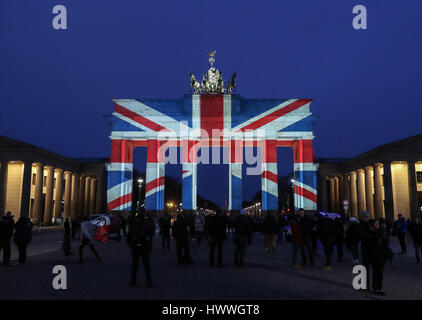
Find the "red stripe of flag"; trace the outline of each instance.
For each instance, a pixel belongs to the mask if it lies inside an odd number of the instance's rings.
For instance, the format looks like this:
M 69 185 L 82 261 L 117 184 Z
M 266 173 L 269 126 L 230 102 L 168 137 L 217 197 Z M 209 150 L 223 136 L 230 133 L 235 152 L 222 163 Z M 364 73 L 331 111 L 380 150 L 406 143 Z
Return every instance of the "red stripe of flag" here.
M 163 176 L 159 178 L 158 178 L 147 183 L 145 187 L 146 192 L 147 192 L 154 189 L 160 187 L 158 186 L 164 185 L 165 179 L 165 177 Z
M 317 202 L 317 195 L 310 191 L 306 189 L 300 187 L 296 185 L 294 187 L 294 193 L 302 196 L 314 202 Z
M 267 179 L 276 183 L 277 183 L 278 179 L 277 175 L 270 171 L 263 171 L 262 174 L 263 177 Z
M 313 100 L 305 99 L 300 99 L 288 105 L 269 114 L 261 118 L 256 121 L 251 123 L 240 129 L 237 131 L 254 130 L 255 130 L 282 116 L 299 108 L 303 106 L 312 101 Z
M 159 130 L 169 131 L 169 130 L 154 122 L 128 109 L 117 104 L 116 105 L 116 112 L 117 112 L 128 118 L 145 126 L 150 129 L 158 132 Z
M 115 208 L 132 201 L 132 193 L 129 193 L 112 201 L 108 203 L 108 210 L 112 210 Z

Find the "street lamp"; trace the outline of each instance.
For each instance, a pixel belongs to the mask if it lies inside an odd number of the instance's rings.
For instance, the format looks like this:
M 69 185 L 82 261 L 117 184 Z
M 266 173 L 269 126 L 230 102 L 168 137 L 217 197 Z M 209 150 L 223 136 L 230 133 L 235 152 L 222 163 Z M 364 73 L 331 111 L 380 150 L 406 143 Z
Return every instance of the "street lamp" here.
M 141 193 L 142 185 L 144 181 L 144 180 L 140 178 L 139 180 L 138 178 L 139 188 L 139 193 L 138 206 L 139 208 L 141 201 Z

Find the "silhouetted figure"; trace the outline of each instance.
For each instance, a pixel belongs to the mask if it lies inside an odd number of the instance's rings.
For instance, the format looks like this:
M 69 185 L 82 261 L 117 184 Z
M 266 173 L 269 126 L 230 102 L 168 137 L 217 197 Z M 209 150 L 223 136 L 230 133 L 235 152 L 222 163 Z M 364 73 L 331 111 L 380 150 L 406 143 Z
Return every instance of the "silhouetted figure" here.
M 172 235 L 176 241 L 176 245 L 178 264 L 185 264 L 194 263 L 190 255 L 189 241 L 189 237 L 188 224 L 183 214 L 178 214 L 177 218 L 172 227 Z
M 317 228 L 318 236 L 324 248 L 326 260 L 325 265 L 321 268 L 328 271 L 332 270 L 331 262 L 332 262 L 333 247 L 335 241 L 336 229 L 334 221 L 328 217 L 322 217 L 319 222 Z
M 32 232 L 33 224 L 28 218 L 24 217 L 20 217 L 17 222 L 15 226 L 14 242 L 16 243 L 18 249 L 19 255 L 19 261 L 18 259 L 19 264 L 25 264 L 27 255 L 27 247 L 32 239 Z
M 270 252 L 275 253 L 276 251 L 276 237 L 278 233 L 278 224 L 276 220 L 274 219 L 273 215 L 269 213 L 270 214 L 267 214 L 263 221 L 263 225 L 262 230 L 264 235 L 265 241 L 266 252 Z
M 202 242 L 203 237 L 204 237 L 206 221 L 205 223 L 205 216 L 203 212 L 201 211 L 197 211 L 195 216 L 194 218 L 195 236 L 197 245 L 200 246 Z
M 160 216 L 159 222 L 160 234 L 162 238 L 162 247 L 163 251 L 170 251 L 170 239 L 171 221 L 169 216 L 166 212 L 161 218 Z
M 138 269 L 139 265 L 139 259 L 142 258 L 142 262 L 144 267 L 148 287 L 152 287 L 151 270 L 149 257 L 151 248 L 150 242 L 149 244 L 152 229 L 151 225 L 152 219 L 146 216 L 143 207 L 141 210 L 129 224 L 129 228 L 126 239 L 128 244 L 131 249 L 132 255 L 132 261 L 131 276 L 130 285 L 136 285 Z
M 221 211 L 219 210 L 216 215 L 210 216 L 206 222 L 205 229 L 210 240 L 210 253 L 209 264 L 212 268 L 215 263 L 215 250 L 217 250 L 217 263 L 218 267 L 223 267 L 223 242 L 227 237 L 226 231 L 227 225 L 227 216 L 223 215 Z
M 310 266 L 313 267 L 314 265 L 314 249 L 312 240 L 312 236 L 314 231 L 314 223 L 311 216 L 309 214 L 305 216 L 305 212 L 303 208 L 302 208 L 298 210 L 297 215 L 298 222 L 301 230 L 304 247 L 305 251 L 307 254 L 307 258 L 309 258 Z M 306 265 L 307 261 L 307 259 L 304 260 L 304 265 Z
M 334 245 L 336 246 L 337 250 L 337 254 L 338 262 L 343 262 L 344 260 L 344 252 L 343 248 L 345 239 L 344 234 L 344 227 L 342 222 L 340 218 L 336 218 L 335 221 L 335 232 Z
M 235 250 L 234 263 L 235 267 L 245 268 L 244 257 L 247 246 L 251 244 L 252 240 L 253 228 L 253 223 L 250 217 L 246 213 L 246 212 L 243 208 L 240 215 L 234 221 L 234 228 L 235 234 L 233 239 L 236 246 Z
M 386 240 L 383 236 L 382 231 L 380 227 L 379 221 L 375 220 L 369 220 L 368 239 L 366 239 L 370 256 L 370 263 L 372 267 L 373 277 L 372 288 L 375 294 L 380 295 L 385 295 L 383 288 L 383 273 L 384 265 L 386 258 Z M 369 273 L 369 269 L 367 269 L 367 273 Z M 369 289 L 369 281 L 367 284 Z
M 14 228 L 14 222 L 13 217 L 10 211 L 8 211 L 5 216 L 3 216 L 0 220 L 0 251 L 3 250 L 3 264 L 4 266 L 8 266 L 10 261 L 11 253 L 11 247 L 10 245 L 13 234 Z
M 349 220 L 349 225 L 346 232 L 346 236 L 345 243 L 346 241 L 346 246 L 351 252 L 354 264 L 355 263 L 359 263 L 359 258 L 358 245 L 360 240 L 359 237 L 359 222 L 353 217 L 352 216 Z
M 409 230 L 413 240 L 415 251 L 415 255 L 417 263 L 418 264 L 420 264 L 420 251 L 422 254 L 422 222 L 420 218 L 419 217 L 415 217 L 413 221 L 411 222 Z
M 402 251 L 398 254 L 400 255 L 404 255 L 407 253 L 406 240 L 407 226 L 407 222 L 405 218 L 399 212 L 398 217 L 398 221 L 397 219 L 394 223 L 394 230 L 398 238 L 400 244 L 401 250 Z

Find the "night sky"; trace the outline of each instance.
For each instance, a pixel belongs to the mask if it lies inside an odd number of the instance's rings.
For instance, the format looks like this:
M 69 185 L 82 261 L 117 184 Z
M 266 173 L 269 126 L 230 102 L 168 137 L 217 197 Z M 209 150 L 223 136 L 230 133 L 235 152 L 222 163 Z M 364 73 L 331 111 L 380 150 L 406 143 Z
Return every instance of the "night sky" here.
M 113 112 L 112 98 L 178 98 L 190 91 L 188 78 L 190 71 L 199 76 L 209 68 L 207 50 L 217 50 L 215 66 L 227 77 L 234 72 L 238 73 L 238 93 L 247 98 L 312 98 L 311 112 L 322 116 L 316 126 L 314 144 L 317 157 L 351 157 L 381 144 L 420 133 L 422 110 L 420 101 L 422 58 L 422 2 L 418 0 L 395 1 L 379 0 L 343 0 L 181 1 L 139 1 L 2 0 L 0 4 L 0 135 L 24 141 L 70 157 L 108 157 L 110 151 L 109 128 L 101 116 Z M 215 184 L 227 185 L 227 168 L 215 167 L 200 170 L 199 191 L 223 206 L 227 188 L 215 188 Z M 352 7 L 358 4 L 366 5 L 368 12 L 368 29 L 356 31 L 352 26 Z M 52 8 L 59 4 L 66 5 L 68 13 L 68 30 L 52 29 Z M 279 166 L 281 175 L 292 169 L 291 150 L 283 150 Z M 246 180 L 245 198 L 252 196 L 259 188 L 259 178 Z M 136 167 L 143 171 L 144 151 L 136 151 Z M 171 166 L 167 172 L 173 175 L 179 174 L 177 166 Z

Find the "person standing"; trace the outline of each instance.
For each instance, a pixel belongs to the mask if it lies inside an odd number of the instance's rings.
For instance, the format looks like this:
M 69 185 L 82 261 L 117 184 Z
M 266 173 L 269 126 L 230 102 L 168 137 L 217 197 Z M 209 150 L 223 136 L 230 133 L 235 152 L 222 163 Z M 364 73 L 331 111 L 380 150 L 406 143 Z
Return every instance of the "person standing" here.
M 31 242 L 32 238 L 32 232 L 33 224 L 28 218 L 24 217 L 20 217 L 17 222 L 15 226 L 14 242 L 16 243 L 18 250 L 19 254 L 19 258 L 18 260 L 19 264 L 25 264 L 27 256 L 27 245 Z
M 336 218 L 334 222 L 335 226 L 335 230 L 334 245 L 336 246 L 337 250 L 337 261 L 339 262 L 343 262 L 344 260 L 344 252 L 343 248 L 345 240 L 344 233 L 344 226 L 340 218 Z
M 398 239 L 400 244 L 401 250 L 402 251 L 398 254 L 401 255 L 405 255 L 407 252 L 406 243 L 407 223 L 406 219 L 403 217 L 401 213 L 399 213 L 398 216 L 398 220 L 395 221 L 395 227 Z
M 371 262 L 371 245 L 370 247 L 371 232 L 369 222 L 369 213 L 365 211 L 361 211 L 359 214 L 359 225 L 358 231 L 359 239 L 361 243 L 361 263 L 366 269 L 367 289 L 370 285 L 369 279 L 369 275 Z
M 136 286 L 139 263 L 141 257 L 144 268 L 148 287 L 152 287 L 152 282 L 150 262 L 150 254 L 151 246 L 149 242 L 150 240 L 150 234 L 152 229 L 150 225 L 152 220 L 145 215 L 145 211 L 142 207 L 141 210 L 130 223 L 129 228 L 126 239 L 127 243 L 131 250 L 132 258 L 131 274 L 130 285 Z
M 297 217 L 293 217 L 289 220 L 289 224 L 291 232 L 292 254 L 292 267 L 296 269 L 304 268 L 302 267 L 307 264 L 307 261 L 305 251 L 304 244 L 301 227 L 300 226 L 298 222 L 298 218 Z M 297 264 L 297 256 L 299 252 L 300 251 L 302 259 L 302 265 Z
M 410 234 L 412 237 L 414 245 L 415 251 L 416 260 L 417 264 L 420 264 L 420 251 L 422 254 L 422 222 L 420 218 L 419 217 L 415 217 L 413 222 L 411 223 L 410 228 Z
M 325 254 L 326 260 L 325 265 L 321 268 L 324 270 L 329 271 L 333 270 L 331 265 L 332 259 L 333 249 L 335 238 L 335 228 L 334 221 L 330 218 L 325 216 L 320 219 L 317 229 L 318 231 L 318 236 L 323 246 Z
M 10 211 L 8 211 L 5 216 L 3 216 L 0 220 L 0 251 L 3 250 L 3 266 L 8 266 L 10 261 L 11 253 L 11 248 L 10 244 L 14 229 L 14 222 L 13 217 Z
M 267 213 L 267 214 L 263 221 L 263 225 L 262 230 L 264 235 L 265 241 L 266 252 L 268 253 L 270 252 L 275 253 L 276 251 L 276 237 L 278 233 L 278 224 L 271 213 Z
M 374 294 L 384 296 L 385 294 L 383 290 L 383 273 L 384 265 L 386 257 L 386 241 L 383 236 L 382 231 L 380 227 L 379 221 L 375 220 L 369 220 L 369 236 L 367 240 L 370 256 L 370 263 L 372 267 L 373 277 L 372 287 Z M 369 283 L 367 283 L 368 289 L 369 287 Z M 367 274 L 370 272 L 367 270 Z
M 226 232 L 227 224 L 226 216 L 222 214 L 222 210 L 218 210 L 217 214 L 209 218 L 205 227 L 208 236 L 210 240 L 210 253 L 209 264 L 212 268 L 215 263 L 215 250 L 217 250 L 217 267 L 223 267 L 223 243 L 227 236 Z
M 200 246 L 202 242 L 203 236 L 204 238 L 205 224 L 205 217 L 201 211 L 197 211 L 195 217 L 194 216 L 195 233 L 196 241 L 198 246 Z
M 127 235 L 127 222 L 126 215 L 123 213 L 119 215 L 120 220 L 121 228 L 123 232 L 123 236 L 126 237 Z
M 349 222 L 350 220 L 349 225 L 346 232 L 346 236 L 345 243 L 346 241 L 346 246 L 350 251 L 352 255 L 353 261 L 353 263 L 359 263 L 359 254 L 358 250 L 359 238 L 358 230 L 359 226 L 359 223 L 356 218 L 352 217 L 350 217 Z
M 234 232 L 235 234 L 233 239 L 236 246 L 235 250 L 234 263 L 235 267 L 242 268 L 246 267 L 244 263 L 244 257 L 247 246 L 251 244 L 252 240 L 253 228 L 253 223 L 250 217 L 246 213 L 246 212 L 243 208 L 240 212 L 240 216 L 234 219 L 233 223 L 234 227 Z
M 305 215 L 305 212 L 303 208 L 300 208 L 297 214 L 297 217 L 301 232 L 305 251 L 305 255 L 307 253 L 310 262 L 310 266 L 314 268 L 314 255 L 312 239 L 313 229 L 313 224 L 312 217 L 308 215 Z M 307 260 L 306 257 L 304 261 L 304 265 L 306 265 Z
M 164 215 L 160 217 L 159 222 L 160 234 L 162 237 L 162 246 L 163 252 L 166 251 L 166 247 L 167 247 L 167 251 L 170 251 L 170 237 L 171 221 L 169 216 L 168 213 L 164 213 Z
M 178 264 L 187 264 L 194 263 L 190 255 L 189 240 L 189 236 L 188 225 L 186 220 L 183 214 L 178 214 L 176 220 L 173 224 L 172 229 L 171 228 L 173 238 L 176 240 L 176 244 L 177 256 Z

